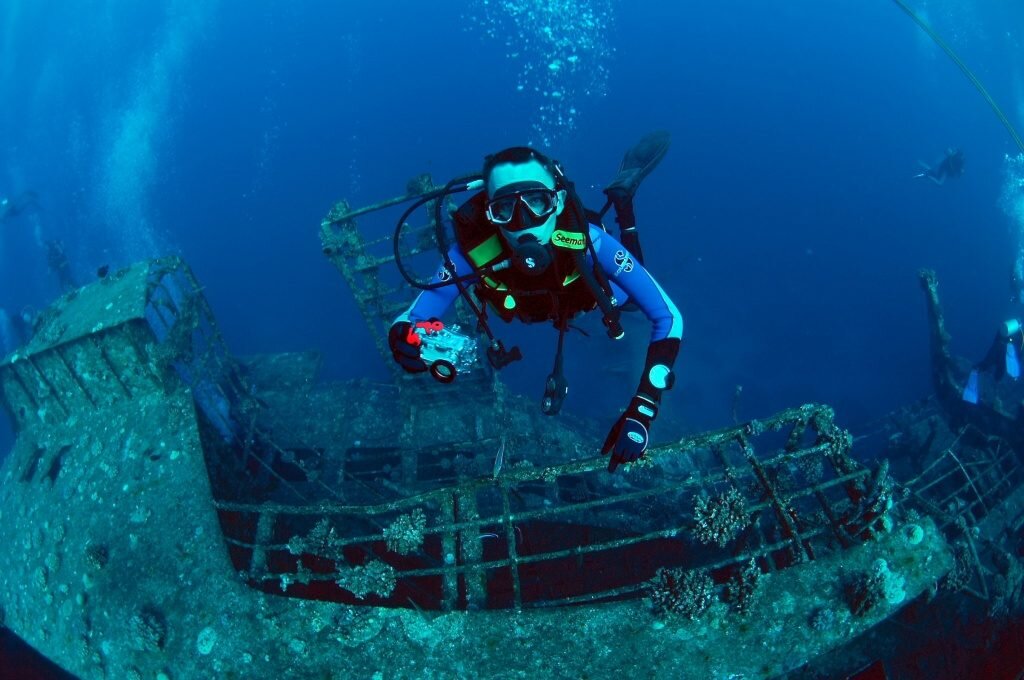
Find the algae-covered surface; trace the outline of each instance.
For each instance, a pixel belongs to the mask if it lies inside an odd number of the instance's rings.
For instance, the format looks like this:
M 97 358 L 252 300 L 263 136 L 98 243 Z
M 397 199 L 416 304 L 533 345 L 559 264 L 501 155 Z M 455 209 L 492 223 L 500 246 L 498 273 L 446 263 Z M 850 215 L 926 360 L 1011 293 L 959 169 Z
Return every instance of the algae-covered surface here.
M 692 438 L 704 451 L 740 442 L 743 456 L 762 475 L 759 489 L 788 489 L 795 495 L 760 503 L 764 516 L 796 514 L 796 488 L 767 478 L 796 468 L 785 462 L 806 438 L 808 450 L 839 467 L 831 489 L 861 496 L 856 503 L 825 500 L 822 485 L 817 493 L 822 505 L 870 519 L 803 534 L 801 550 L 783 520 L 772 540 L 790 557 L 779 561 L 762 551 L 740 599 L 731 584 L 708 584 L 705 591 L 661 590 L 657 579 L 610 597 L 580 597 L 576 604 L 551 604 L 541 598 L 519 608 L 427 610 L 410 601 L 393 607 L 359 605 L 364 589 L 339 577 L 338 584 L 355 594 L 356 604 L 302 598 L 295 578 L 282 572 L 283 595 L 253 588 L 254 548 L 249 566 L 240 566 L 240 545 L 225 529 L 224 482 L 244 504 L 246 495 L 258 498 L 263 484 L 288 482 L 275 473 L 279 441 L 334 455 L 363 447 L 361 437 L 392 437 L 397 451 L 404 435 L 419 443 L 415 456 L 443 449 L 446 441 L 506 443 L 493 424 L 516 423 L 520 431 L 538 433 L 532 446 L 553 459 L 590 456 L 567 421 L 547 430 L 530 405 L 495 389 L 504 418 L 445 418 L 449 404 L 414 411 L 416 422 L 379 414 L 397 388 L 363 382 L 315 385 L 319 359 L 314 353 L 215 363 L 223 372 L 204 380 L 194 332 L 169 332 L 161 337 L 140 320 L 132 332 L 133 352 L 118 352 L 120 337 L 106 333 L 115 324 L 139 318 L 145 311 L 146 265 L 131 270 L 121 279 L 94 283 L 52 309 L 47 324 L 64 329 L 62 318 L 91 317 L 66 326 L 59 354 L 52 345 L 29 346 L 15 363 L 3 366 L 7 398 L 28 406 L 13 413 L 21 426 L 15 448 L 0 470 L 0 541 L 15 548 L 0 555 L 0 616 L 7 625 L 43 654 L 80 678 L 558 678 L 617 676 L 661 678 L 758 678 L 780 676 L 841 649 L 912 602 L 927 602 L 956 564 L 946 538 L 933 519 L 887 501 L 890 488 L 882 467 L 866 487 L 864 470 L 838 454 L 850 437 L 833 426 L 830 409 L 797 408 L 768 423 L 801 422 L 794 433 L 776 432 L 787 452 L 763 451 L 763 465 L 754 457 L 752 441 L 771 434 L 753 423 Z M 651 497 L 638 508 L 679 516 L 680 487 L 665 475 L 686 460 L 672 451 L 654 451 L 645 464 L 623 471 L 611 484 L 557 486 L 556 480 L 593 466 L 593 460 L 543 468 L 549 476 L 525 465 L 497 472 L 491 448 L 459 472 L 468 481 L 485 476 L 488 486 L 523 484 L 524 514 L 562 502 L 562 493 L 589 507 L 594 526 L 617 521 L 612 511 L 598 518 L 602 497 L 612 504 L 640 491 Z M 265 459 L 249 435 L 232 441 L 232 431 L 213 427 L 210 415 L 225 407 L 226 394 L 251 395 L 230 415 L 236 421 L 252 415 L 252 403 L 268 413 L 261 426 L 247 431 L 264 438 Z M 702 549 L 677 531 L 665 532 L 704 563 L 722 544 Z M 443 495 L 451 470 L 420 483 L 418 492 Z M 707 484 L 716 480 L 743 489 L 739 467 L 724 474 L 701 471 Z M 400 520 L 384 530 L 391 549 L 404 554 L 416 549 L 395 533 Z M 403 494 L 401 469 L 384 470 L 383 490 Z M 475 532 L 474 513 L 464 507 L 459 541 Z M 175 324 L 199 323 L 181 299 Z M 480 542 L 457 549 L 464 559 L 480 559 Z M 647 517 L 627 517 L 629 529 L 651 531 Z M 718 498 L 697 500 L 711 523 Z M 403 519 L 422 541 L 422 515 Z M 343 463 L 334 481 L 352 483 Z M 687 604 L 687 598 L 705 598 L 699 608 Z M 101 398 L 107 386 L 118 398 Z M 700 526 L 681 533 L 701 536 Z M 665 488 L 664 500 L 649 490 Z

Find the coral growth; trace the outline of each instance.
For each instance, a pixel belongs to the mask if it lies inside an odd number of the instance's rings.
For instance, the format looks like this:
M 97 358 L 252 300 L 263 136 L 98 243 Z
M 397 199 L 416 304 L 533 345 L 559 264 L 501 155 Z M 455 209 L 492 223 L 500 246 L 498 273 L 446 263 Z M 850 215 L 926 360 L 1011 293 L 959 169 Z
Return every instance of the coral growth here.
M 861 515 L 876 516 L 881 515 L 888 511 L 893 505 L 893 495 L 894 483 L 892 478 L 889 474 L 889 464 L 887 460 L 882 460 L 873 475 L 871 481 L 866 490 L 866 496 L 861 502 Z
M 966 543 L 962 541 L 957 541 L 953 546 L 953 559 L 954 563 L 953 567 L 946 576 L 943 583 L 945 588 L 952 592 L 956 592 L 962 589 L 970 582 L 973 572 L 973 559 L 969 549 Z
M 396 571 L 389 565 L 379 560 L 371 562 L 363 566 L 347 569 L 340 572 L 336 582 L 338 586 L 351 592 L 359 598 L 364 598 L 368 593 L 373 593 L 383 597 L 388 597 L 394 589 L 396 584 Z
M 723 547 L 748 525 L 744 499 L 736 489 L 731 489 L 725 493 L 715 497 L 699 496 L 696 500 L 694 511 L 695 528 L 694 535 L 697 539 L 706 544 L 714 543 Z
M 305 552 L 316 554 L 336 561 L 342 557 L 342 540 L 330 523 L 327 518 L 322 518 L 314 527 L 306 537 L 293 536 L 287 545 L 288 551 L 294 555 L 299 555 Z
M 903 536 L 905 541 L 908 546 L 912 546 L 920 544 L 923 540 L 925 536 L 925 532 L 921 526 L 916 524 L 909 524 L 904 529 Z
M 650 583 L 650 596 L 655 612 L 659 614 L 677 614 L 696 620 L 712 603 L 714 598 L 714 583 L 705 570 L 667 569 L 663 568 L 658 570 Z
M 1020 611 L 1024 602 L 1024 570 L 1016 557 L 1005 551 L 999 550 L 993 553 L 993 563 L 998 571 L 992 578 L 990 615 L 997 618 L 1010 616 Z
M 809 621 L 810 627 L 819 632 L 827 632 L 833 629 L 837 624 L 837 619 L 835 611 L 829 608 L 818 608 L 812 614 Z
M 882 602 L 886 602 L 892 605 L 896 605 L 902 602 L 906 596 L 904 585 L 905 581 L 903 577 L 889 570 L 888 565 L 884 559 L 877 559 L 869 571 L 857 573 L 845 586 L 844 591 L 851 613 L 857 616 L 863 615 Z
M 218 636 L 216 630 L 212 627 L 208 626 L 201 630 L 197 637 L 196 644 L 197 651 L 202 655 L 207 655 L 211 653 L 217 642 Z
M 734 610 L 742 614 L 747 612 L 756 598 L 758 586 L 762 573 L 755 560 L 751 559 L 748 563 L 742 566 L 729 581 L 726 588 L 726 598 Z
M 109 561 L 109 553 L 107 547 L 102 544 L 89 544 L 86 549 L 85 563 L 92 571 L 98 571 L 104 568 Z
M 296 571 L 292 581 L 303 585 L 307 585 L 312 581 L 313 575 L 311 570 L 305 565 L 301 559 L 297 563 Z
M 426 525 L 426 517 L 421 509 L 416 508 L 411 513 L 399 516 L 393 523 L 384 530 L 384 535 L 389 549 L 402 555 L 407 555 L 420 549 L 423 542 L 423 536 Z
M 130 618 L 128 624 L 131 635 L 132 644 L 135 649 L 141 651 L 157 651 L 164 648 L 167 635 L 167 625 L 164 616 L 155 608 L 147 606 Z
M 860 572 L 843 587 L 847 603 L 852 614 L 860 616 L 871 610 L 882 600 L 881 583 L 880 579 L 868 572 Z

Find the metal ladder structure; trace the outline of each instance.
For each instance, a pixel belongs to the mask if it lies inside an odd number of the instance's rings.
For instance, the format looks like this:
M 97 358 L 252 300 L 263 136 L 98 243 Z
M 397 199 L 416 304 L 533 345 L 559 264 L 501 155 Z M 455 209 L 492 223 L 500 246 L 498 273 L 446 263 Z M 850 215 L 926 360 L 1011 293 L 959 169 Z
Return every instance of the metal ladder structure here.
M 377 235 L 366 238 L 355 218 L 378 213 L 436 189 L 428 174 L 409 181 L 408 194 L 359 209 L 352 209 L 344 199 L 336 203 L 321 222 L 320 237 L 324 254 L 343 276 L 348 284 L 362 316 L 370 330 L 382 359 L 393 371 L 396 381 L 402 383 L 408 376 L 393 362 L 387 342 L 388 332 L 395 318 L 408 308 L 416 291 L 398 275 L 395 259 L 393 232 L 383 225 L 372 230 Z M 403 226 L 403 240 L 399 243 L 402 259 L 409 260 L 423 253 L 438 252 L 435 237 L 434 202 L 426 203 L 427 223 L 415 227 Z M 476 393 L 486 394 L 492 390 L 495 373 L 487 361 L 482 360 L 469 375 L 459 377 L 461 397 Z M 460 297 L 454 311 L 454 318 L 461 327 L 472 331 L 476 326 L 477 320 Z M 448 397 L 452 391 L 445 391 L 444 386 L 424 388 L 422 381 L 417 381 L 417 391 L 428 390 L 430 399 Z
M 831 408 L 809 405 L 725 430 L 700 435 L 650 450 L 633 484 L 611 485 L 600 458 L 544 468 L 510 470 L 494 478 L 475 479 L 389 503 L 358 506 L 322 503 L 313 506 L 217 502 L 223 525 L 237 530 L 225 535 L 237 563 L 254 586 L 274 593 L 368 605 L 446 610 L 551 607 L 642 597 L 661 568 L 697 570 L 712 576 L 724 592 L 743 567 L 752 563 L 759 574 L 779 571 L 861 543 L 872 537 L 887 508 L 889 481 L 849 458 L 850 435 L 834 425 Z M 688 456 L 698 456 L 715 468 L 696 476 L 679 463 Z M 632 567 L 629 574 L 614 572 L 627 554 Z M 371 573 L 374 590 L 365 590 Z

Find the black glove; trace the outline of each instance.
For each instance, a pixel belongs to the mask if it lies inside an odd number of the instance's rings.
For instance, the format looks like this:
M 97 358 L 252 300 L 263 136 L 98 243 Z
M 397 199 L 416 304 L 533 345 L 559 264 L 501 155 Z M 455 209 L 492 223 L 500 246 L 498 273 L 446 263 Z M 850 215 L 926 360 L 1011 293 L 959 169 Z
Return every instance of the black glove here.
M 613 473 L 619 464 L 633 462 L 642 457 L 648 447 L 650 426 L 657 413 L 657 404 L 642 396 L 636 395 L 610 431 L 602 448 L 602 455 L 611 454 L 608 471 Z
M 394 359 L 407 373 L 419 373 L 427 371 L 428 367 L 421 357 L 419 336 L 415 333 L 413 325 L 408 322 L 401 321 L 392 325 L 389 331 L 388 340 Z

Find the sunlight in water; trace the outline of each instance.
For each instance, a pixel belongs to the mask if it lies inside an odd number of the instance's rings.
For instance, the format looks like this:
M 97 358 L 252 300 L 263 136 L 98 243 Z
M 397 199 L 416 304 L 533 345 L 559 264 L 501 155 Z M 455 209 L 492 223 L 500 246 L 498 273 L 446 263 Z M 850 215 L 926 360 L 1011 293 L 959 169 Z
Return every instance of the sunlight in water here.
M 164 30 L 158 37 L 149 56 L 140 67 L 134 86 L 120 109 L 114 111 L 108 123 L 109 139 L 105 158 L 100 167 L 99 209 L 113 237 L 121 243 L 125 255 L 133 259 L 163 255 L 166 247 L 156 230 L 150 205 L 151 194 L 159 181 L 161 153 L 175 132 L 173 120 L 174 102 L 181 97 L 182 77 L 191 49 L 215 10 L 216 3 L 181 0 L 168 8 Z
M 15 37 L 19 23 L 19 16 L 21 3 L 16 0 L 7 3 L 6 9 L 3 13 L 3 19 L 0 24 L 3 28 L 0 37 L 0 84 L 5 86 L 9 80 L 15 73 L 16 60 L 14 52 L 16 43 Z

